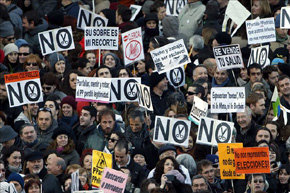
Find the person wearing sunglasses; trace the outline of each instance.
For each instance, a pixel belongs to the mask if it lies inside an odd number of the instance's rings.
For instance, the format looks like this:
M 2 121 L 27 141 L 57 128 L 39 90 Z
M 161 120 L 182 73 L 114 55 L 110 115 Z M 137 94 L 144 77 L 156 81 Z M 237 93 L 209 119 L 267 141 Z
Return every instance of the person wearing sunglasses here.
M 111 153 L 112 153 L 116 144 L 118 140 L 123 139 L 125 139 L 125 137 L 123 133 L 119 131 L 113 131 L 108 139 L 108 143 L 106 147 Z
M 65 96 L 66 98 L 66 94 L 59 90 L 60 86 L 59 85 L 59 81 L 56 76 L 53 72 L 46 72 L 41 78 L 42 89 L 43 91 L 44 97 L 44 101 L 49 95 L 53 94 L 57 95 L 62 100 Z
M 186 100 L 188 109 L 187 108 L 188 112 L 190 112 L 193 104 L 194 98 L 194 96 L 199 97 L 201 99 L 203 99 L 205 94 L 205 90 L 204 87 L 198 84 L 194 84 L 190 86 L 189 86 L 187 90 L 187 92 L 185 96 L 186 96 Z
M 268 181 L 267 183 L 265 174 L 253 174 L 249 175 L 247 188 L 246 192 L 249 193 L 254 193 L 258 192 L 263 191 L 265 192 L 268 188 Z
M 21 39 L 17 39 L 19 40 L 16 40 L 15 44 L 18 46 L 19 50 L 19 63 L 23 65 L 24 65 L 25 62 L 28 55 L 32 53 L 32 51 L 28 44 L 25 40 Z
M 25 62 L 24 63 L 24 70 L 27 71 L 33 71 L 38 70 L 38 71 L 42 68 L 41 64 L 41 60 L 38 55 L 34 54 L 29 54 L 26 58 Z

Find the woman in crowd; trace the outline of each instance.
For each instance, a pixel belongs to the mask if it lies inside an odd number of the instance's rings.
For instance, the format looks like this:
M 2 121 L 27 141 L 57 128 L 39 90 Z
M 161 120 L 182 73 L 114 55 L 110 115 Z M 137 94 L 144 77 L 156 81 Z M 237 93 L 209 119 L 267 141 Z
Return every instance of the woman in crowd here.
M 3 154 L 2 160 L 3 160 L 6 167 L 5 177 L 7 178 L 12 172 L 19 173 L 22 171 L 22 154 L 21 150 L 14 146 L 11 147 L 2 149 L 2 156 Z
M 60 81 L 61 80 L 63 79 L 66 68 L 65 59 L 63 55 L 58 53 L 54 53 L 49 56 L 48 60 L 50 64 L 51 70 L 51 72 L 55 73 L 57 77 L 58 77 Z
M 13 73 L 19 72 L 22 71 L 23 67 L 20 65 L 18 57 L 18 52 L 19 54 L 18 47 L 13 43 L 8 43 L 3 49 L 5 56 L 3 64 L 6 66 L 8 72 Z
M 26 184 L 25 182 L 24 188 L 25 192 L 28 193 L 41 193 L 41 183 L 39 179 L 30 179 Z
M 76 87 L 77 80 L 77 76 L 82 76 L 82 75 L 79 71 L 75 70 L 70 70 L 64 77 L 64 78 L 62 86 L 62 90 L 66 95 L 75 97 Z
M 76 112 L 76 105 L 77 105 L 75 101 L 74 97 L 70 96 L 66 96 L 66 97 L 62 99 L 61 104 L 61 111 L 60 115 L 59 124 L 64 123 L 71 127 L 73 129 L 77 125 L 79 121 L 78 120 L 78 116 Z
M 40 71 L 42 69 L 41 60 L 38 55 L 34 54 L 29 54 L 26 58 L 26 60 L 24 64 L 24 70 L 27 71 L 32 71 L 36 70 Z

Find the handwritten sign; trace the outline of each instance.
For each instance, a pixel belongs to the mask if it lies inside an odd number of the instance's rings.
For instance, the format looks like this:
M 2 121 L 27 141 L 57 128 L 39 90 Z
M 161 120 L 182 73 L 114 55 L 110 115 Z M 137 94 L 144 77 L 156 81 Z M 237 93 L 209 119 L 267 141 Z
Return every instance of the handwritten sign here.
M 120 193 L 124 193 L 126 185 L 127 179 L 128 179 L 128 175 L 120 171 L 117 171 L 113 169 L 105 168 L 103 172 L 103 174 L 101 182 L 100 189 L 104 190 L 107 193 L 114 193 L 118 192 Z
M 106 167 L 108 168 L 112 168 L 112 154 L 110 154 L 95 150 L 93 150 L 92 165 L 92 186 L 99 187 L 100 185 L 103 172 L 103 171 Z
M 200 97 L 194 96 L 192 108 L 189 116 L 189 120 L 190 120 L 196 124 L 197 125 L 199 125 L 200 119 L 202 117 L 206 117 L 208 110 L 208 103 L 199 98 Z

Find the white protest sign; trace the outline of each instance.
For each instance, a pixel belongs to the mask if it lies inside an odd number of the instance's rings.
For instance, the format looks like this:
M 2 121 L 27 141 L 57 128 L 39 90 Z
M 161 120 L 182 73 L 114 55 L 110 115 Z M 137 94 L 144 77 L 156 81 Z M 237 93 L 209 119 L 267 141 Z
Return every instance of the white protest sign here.
M 141 78 L 112 78 L 111 87 L 111 97 L 110 102 L 134 102 L 138 101 L 138 89 L 136 83 L 140 83 L 141 85 Z
M 166 73 L 167 78 L 170 84 L 175 88 L 177 88 L 183 86 L 185 83 L 185 73 L 184 66 L 180 67 L 179 67 L 171 70 L 167 72 Z
M 138 84 L 136 84 L 138 88 L 138 92 L 139 106 L 144 108 L 150 111 L 153 111 L 153 106 L 151 98 L 150 89 L 151 88 L 147 86 L 142 84 L 136 83 Z
M 66 50 L 70 50 L 75 48 L 73 37 L 72 30 L 70 26 L 66 27 L 64 27 L 52 30 L 45 31 L 40 33 L 38 33 L 38 37 L 41 49 L 42 54 L 45 55 L 52 53 Z
M 79 14 L 78 13 L 77 28 L 80 29 L 85 30 L 85 27 L 103 27 L 107 26 L 108 20 L 108 19 L 96 14 L 95 13 L 88 10 L 84 9 L 80 7 Z
M 75 97 L 76 101 L 89 101 L 94 102 L 92 101 L 106 102 L 104 103 L 109 102 L 110 98 L 111 83 L 111 79 L 109 78 L 86 77 L 84 77 L 78 76 L 77 78 L 76 91 L 76 95 Z
M 4 75 L 5 83 L 6 88 L 10 107 L 14 107 L 22 105 L 27 104 L 42 102 L 43 98 L 42 89 L 40 81 L 39 71 L 30 71 L 28 72 L 23 72 L 11 74 Z
M 134 21 L 136 17 L 142 8 L 142 6 L 136 5 L 131 4 L 130 6 L 131 12 L 132 10 L 132 15 L 130 19 L 130 21 Z
M 280 19 L 280 28 L 283 29 L 290 29 L 290 7 L 286 6 L 288 7 L 283 7 L 281 8 Z
M 245 94 L 245 87 L 213 87 L 211 90 L 211 113 L 221 113 L 240 112 L 244 112 L 245 108 L 246 95 Z
M 191 126 L 191 122 L 187 120 L 184 120 L 166 117 L 160 116 L 156 116 L 155 121 L 155 123 L 153 141 L 157 142 L 168 143 L 176 145 L 188 147 L 188 142 L 189 134 Z
M 117 27 L 86 27 L 85 30 L 85 50 L 93 50 L 97 49 L 110 50 L 118 50 L 119 30 L 119 28 Z
M 250 20 L 246 21 L 247 34 L 248 40 L 248 44 L 259 44 L 263 43 L 272 42 L 276 41 L 276 35 L 274 18 L 272 17 L 270 18 L 258 19 Z
M 76 191 L 80 190 L 79 189 L 79 170 L 76 171 L 71 174 L 71 192 Z
M 218 143 L 231 143 L 232 137 L 232 133 L 234 125 L 234 123 L 232 122 L 222 121 L 205 117 L 201 117 L 199 126 L 198 131 L 196 143 L 201 144 L 213 146 L 217 146 Z
M 243 62 L 242 55 L 241 57 L 241 52 L 239 44 L 233 44 L 235 45 L 230 45 L 214 47 L 213 50 L 217 65 L 218 69 L 220 70 L 224 70 L 236 68 L 242 68 L 244 67 Z
M 142 32 L 140 27 L 123 33 L 122 34 L 122 42 L 123 48 L 124 62 L 125 66 L 134 62 L 144 59 L 144 52 L 143 47 Z
M 248 66 L 254 63 L 256 63 L 260 64 L 262 68 L 266 67 L 266 66 L 270 65 L 270 59 L 268 58 L 269 54 L 269 45 L 264 45 L 266 46 L 263 46 L 251 48 L 251 52 L 250 57 L 248 61 Z
M 185 47 L 183 39 L 181 39 L 166 45 L 162 47 L 152 50 L 150 53 L 156 67 L 158 73 L 160 74 L 162 73 L 186 64 L 190 63 L 191 61 L 188 55 L 188 53 L 186 47 Z
M 164 0 L 164 3 L 166 7 L 166 15 L 171 16 L 178 16 L 182 9 L 187 3 L 187 0 Z
M 208 109 L 208 103 L 199 98 L 200 97 L 194 96 L 192 108 L 190 114 L 188 118 L 197 125 L 199 125 L 200 119 L 201 117 L 205 117 L 207 115 Z
M 251 14 L 239 1 L 235 0 L 230 0 L 227 6 L 224 19 L 222 26 L 222 30 L 224 33 L 227 29 L 227 24 L 230 18 L 232 21 L 230 27 L 231 29 L 234 24 L 237 24 L 237 26 L 233 32 L 231 34 L 232 38 L 237 31 Z

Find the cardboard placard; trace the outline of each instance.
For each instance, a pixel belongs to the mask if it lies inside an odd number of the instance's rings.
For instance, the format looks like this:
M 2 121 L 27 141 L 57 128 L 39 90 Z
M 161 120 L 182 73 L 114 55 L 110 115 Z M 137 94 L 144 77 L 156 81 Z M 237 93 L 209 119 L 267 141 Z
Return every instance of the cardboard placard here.
M 220 169 L 220 173 L 221 179 L 245 179 L 245 174 L 237 174 L 235 170 L 234 147 L 235 148 L 241 148 L 243 147 L 243 143 L 219 143 L 218 145 L 219 163 Z
M 122 34 L 122 43 L 123 47 L 124 63 L 125 66 L 134 62 L 144 59 L 144 52 L 143 47 L 142 32 L 140 27 L 123 33 Z
M 153 111 L 153 105 L 150 92 L 150 87 L 147 86 L 142 84 L 137 83 L 138 92 L 139 106 L 144 108 L 150 111 Z
M 236 173 L 250 174 L 257 173 L 270 173 L 270 167 L 269 148 L 267 147 L 248 147 L 246 148 L 235 148 L 234 151 L 235 157 Z
M 164 0 L 164 3 L 166 7 L 166 15 L 169 16 L 178 16 L 181 11 L 186 4 L 187 4 L 187 0 Z
M 107 26 L 108 20 L 108 19 L 96 14 L 95 13 L 80 7 L 79 14 L 78 13 L 77 28 L 80 29 L 85 30 L 85 27 L 103 27 Z
M 183 66 L 191 62 L 190 58 L 189 58 L 187 50 L 185 45 L 183 39 L 181 39 L 174 42 L 161 47 L 153 50 L 150 53 L 156 67 L 158 73 L 160 74 L 178 67 Z
M 185 73 L 184 66 L 180 66 L 182 67 L 175 68 L 167 72 L 166 73 L 167 78 L 170 84 L 171 85 L 175 88 L 177 88 L 181 87 L 185 85 Z
M 206 116 L 208 112 L 208 103 L 199 98 L 200 97 L 194 96 L 192 108 L 190 114 L 188 118 L 197 125 L 199 125 L 200 119 L 202 117 L 206 117 Z
M 269 45 L 265 45 L 263 46 L 251 48 L 251 52 L 250 57 L 248 61 L 248 66 L 254 63 L 256 63 L 260 64 L 263 69 L 265 67 L 271 64 L 269 57 L 268 59 L 269 53 Z
M 141 78 L 112 78 L 111 85 L 111 89 L 110 102 L 114 103 L 117 102 L 136 102 L 139 100 L 138 97 L 138 89 L 136 83 L 140 83 L 141 85 Z
M 220 70 L 224 70 L 236 68 L 242 68 L 244 67 L 243 63 L 243 59 L 241 54 L 240 45 L 238 44 L 233 44 L 235 45 L 230 45 L 214 47 L 213 50 L 217 65 L 218 69 Z
M 287 7 L 283 7 L 281 8 L 280 19 L 280 28 L 283 29 L 290 29 L 290 8 L 288 5 Z
M 245 87 L 213 87 L 211 90 L 211 113 L 221 113 L 240 112 L 244 112 L 245 108 L 246 95 L 245 92 Z
M 79 170 L 76 171 L 71 174 L 71 182 L 72 180 L 71 185 L 71 189 L 72 193 L 74 191 L 78 191 L 79 189 Z
M 276 35 L 274 18 L 272 17 L 270 18 L 258 19 L 250 20 L 246 21 L 247 34 L 248 40 L 248 44 L 259 44 L 276 41 Z
M 172 118 L 160 116 L 156 116 L 155 121 L 155 123 L 153 141 L 158 142 L 174 144 L 175 145 L 188 147 L 188 144 L 189 134 L 191 126 L 191 122 L 190 121 Z
M 141 11 L 142 7 L 143 6 L 135 5 L 131 4 L 130 6 L 131 12 L 132 10 L 132 15 L 130 19 L 130 21 L 134 21 L 139 12 Z
M 43 100 L 43 96 L 42 89 L 40 81 L 39 71 L 31 71 L 27 72 L 23 72 L 11 74 L 4 75 L 6 89 L 8 97 L 10 107 L 14 107 L 22 105 L 27 104 L 42 102 Z
M 110 154 L 95 150 L 93 150 L 92 159 L 92 186 L 96 187 L 100 187 L 103 171 L 106 167 L 108 168 L 112 168 L 112 154 Z
M 45 31 L 40 33 L 38 33 L 39 44 L 40 44 L 42 54 L 45 55 L 57 52 L 74 49 L 75 48 L 72 31 L 71 26 L 67 26 L 69 27 L 64 27 L 52 30 Z
M 201 144 L 213 146 L 217 146 L 218 143 L 231 143 L 232 139 L 232 133 L 234 125 L 234 123 L 232 122 L 223 121 L 209 118 L 205 117 L 202 117 L 199 124 L 197 138 L 196 142 L 197 144 Z
M 110 99 L 111 87 L 111 79 L 109 78 L 86 77 L 79 76 L 77 78 L 76 91 L 76 95 L 75 97 L 76 101 L 97 101 L 101 102 L 108 103 Z
M 116 192 L 120 193 L 124 193 L 126 185 L 126 184 L 128 177 L 129 176 L 121 171 L 117 171 L 113 169 L 105 168 L 103 172 L 103 174 L 101 182 L 100 189 L 104 190 L 107 193 L 116 193 Z

